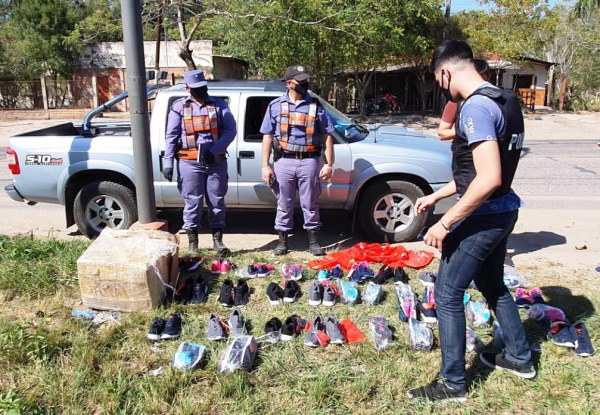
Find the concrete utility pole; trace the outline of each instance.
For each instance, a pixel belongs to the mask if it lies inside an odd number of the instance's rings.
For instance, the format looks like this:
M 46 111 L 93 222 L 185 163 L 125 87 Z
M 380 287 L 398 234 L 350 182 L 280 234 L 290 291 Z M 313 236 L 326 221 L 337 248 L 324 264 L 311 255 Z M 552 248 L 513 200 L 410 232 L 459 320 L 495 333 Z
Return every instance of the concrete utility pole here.
M 136 193 L 138 216 L 140 224 L 149 224 L 155 222 L 157 218 L 153 180 L 149 122 L 148 102 L 146 88 L 145 66 L 141 12 L 141 0 L 121 0 L 122 17 L 126 64 L 130 106 L 131 130 L 133 145 Z

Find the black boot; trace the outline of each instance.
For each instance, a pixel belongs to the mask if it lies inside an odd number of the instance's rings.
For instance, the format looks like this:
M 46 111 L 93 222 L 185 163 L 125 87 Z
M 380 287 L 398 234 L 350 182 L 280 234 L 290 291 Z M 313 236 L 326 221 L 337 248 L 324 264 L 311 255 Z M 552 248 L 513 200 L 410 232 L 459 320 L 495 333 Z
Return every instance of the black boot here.
M 199 251 L 198 250 L 198 233 L 197 229 L 188 229 L 187 232 L 189 243 L 188 251 L 191 253 Z
M 223 229 L 222 228 L 218 229 L 212 229 L 213 239 L 213 248 L 217 253 L 221 257 L 230 256 L 231 252 L 223 243 Z
M 278 244 L 273 252 L 273 254 L 278 256 L 287 254 L 288 252 L 288 233 L 286 232 L 278 232 L 279 238 L 279 244 Z
M 319 229 L 316 228 L 312 229 L 308 229 L 309 243 L 309 252 L 314 255 L 316 256 L 320 256 L 324 255 L 324 251 L 322 247 L 319 245 L 318 238 L 318 230 Z

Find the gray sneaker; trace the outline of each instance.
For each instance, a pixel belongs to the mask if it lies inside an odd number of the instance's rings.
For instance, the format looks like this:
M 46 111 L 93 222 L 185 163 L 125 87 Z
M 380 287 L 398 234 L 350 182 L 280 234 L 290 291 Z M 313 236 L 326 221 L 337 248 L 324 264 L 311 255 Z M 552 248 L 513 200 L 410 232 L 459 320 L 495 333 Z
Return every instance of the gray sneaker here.
M 323 296 L 323 287 L 320 282 L 316 281 L 310 285 L 308 292 L 309 291 L 308 301 L 310 306 L 317 306 L 321 304 Z
M 343 344 L 346 342 L 345 338 L 340 329 L 338 321 L 334 317 L 328 316 L 326 323 L 326 331 L 330 339 L 330 344 Z
M 306 346 L 315 348 L 320 346 L 318 336 L 318 332 L 324 330 L 323 319 L 321 315 L 317 315 L 314 319 L 311 327 L 309 332 L 305 335 L 304 343 Z
M 225 337 L 225 333 L 224 326 L 217 315 L 211 312 L 208 322 L 207 331 L 208 329 L 208 340 L 214 341 L 224 339 Z
M 331 307 L 335 305 L 336 301 L 336 295 L 334 290 L 332 286 L 327 284 L 325 286 L 324 284 L 323 295 L 323 305 L 326 306 Z
M 238 337 L 247 334 L 246 331 L 244 319 L 240 310 L 236 309 L 231 314 L 229 320 L 229 326 L 231 333 L 232 337 Z

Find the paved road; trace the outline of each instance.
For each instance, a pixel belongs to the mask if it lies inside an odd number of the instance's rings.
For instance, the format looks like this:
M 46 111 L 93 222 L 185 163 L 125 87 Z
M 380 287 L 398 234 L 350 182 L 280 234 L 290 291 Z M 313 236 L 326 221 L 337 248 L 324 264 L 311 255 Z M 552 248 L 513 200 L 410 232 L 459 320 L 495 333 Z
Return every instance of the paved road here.
M 553 140 L 526 140 L 525 149 L 514 184 L 515 189 L 525 202 L 512 242 L 511 252 L 516 263 L 540 257 L 544 257 L 573 267 L 582 266 L 588 267 L 600 265 L 600 145 L 600 125 L 596 137 L 587 134 L 588 139 L 582 139 L 577 135 L 571 139 L 564 131 Z M 12 201 L 3 191 L 4 186 L 11 182 L 11 176 L 6 164 L 5 150 L 8 135 L 19 131 L 42 127 L 43 122 L 29 122 L 0 123 L 0 233 L 13 234 L 29 232 L 42 236 L 50 234 L 61 237 L 77 236 L 76 228 L 65 229 L 64 211 L 62 206 L 46 204 L 28 206 Z M 227 237 L 228 242 L 233 249 L 246 249 L 250 247 L 271 247 L 274 241 L 272 230 L 273 213 L 254 213 L 249 221 L 248 213 L 231 213 L 229 218 L 231 232 L 238 232 Z M 350 233 L 348 216 L 327 215 L 325 242 L 332 244 L 342 240 Z M 305 236 L 300 233 L 292 242 L 299 248 L 305 245 Z M 575 251 L 574 245 L 588 245 L 586 251 Z M 200 242 L 208 244 L 210 239 L 206 234 Z

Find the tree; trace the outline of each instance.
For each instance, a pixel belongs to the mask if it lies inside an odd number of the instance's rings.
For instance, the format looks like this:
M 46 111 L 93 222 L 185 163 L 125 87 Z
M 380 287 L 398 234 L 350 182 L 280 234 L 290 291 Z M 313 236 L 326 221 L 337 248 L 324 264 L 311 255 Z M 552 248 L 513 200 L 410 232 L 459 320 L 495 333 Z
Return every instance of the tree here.
M 30 79 L 46 73 L 53 77 L 62 76 L 69 77 L 73 71 L 75 56 L 75 51 L 66 40 L 76 24 L 75 10 L 78 4 L 67 0 L 20 0 L 15 2 L 3 1 L 4 10 L 1 30 L 5 47 L 3 57 L 4 64 L 2 68 L 3 76 L 15 79 Z
M 600 8 L 600 0 L 577 0 L 573 8 L 572 12 L 572 16 L 577 16 L 575 17 L 582 18 L 589 17 L 592 13 Z

